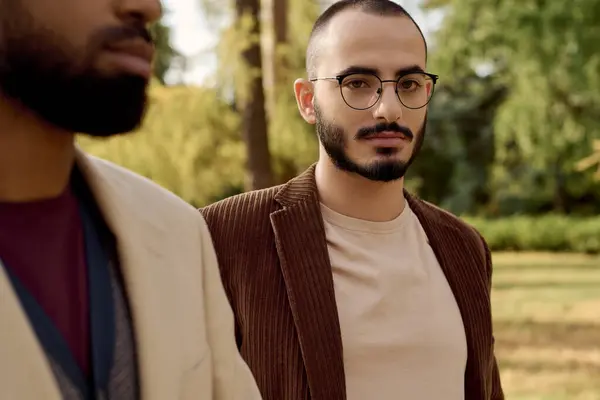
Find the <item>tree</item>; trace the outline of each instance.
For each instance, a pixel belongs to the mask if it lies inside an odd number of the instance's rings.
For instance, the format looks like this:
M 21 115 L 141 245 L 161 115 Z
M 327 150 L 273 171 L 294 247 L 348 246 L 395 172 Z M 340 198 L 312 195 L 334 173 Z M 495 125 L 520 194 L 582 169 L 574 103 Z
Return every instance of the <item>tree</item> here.
M 103 139 L 82 136 L 78 138 L 79 144 L 90 153 L 123 166 L 151 179 L 162 186 L 172 191 L 194 206 L 200 207 L 229 195 L 243 191 L 245 151 L 243 142 L 239 139 L 240 117 L 231 110 L 228 104 L 219 99 L 217 91 L 213 89 L 181 86 L 164 86 L 154 82 L 150 90 L 150 109 L 139 132 Z
M 276 87 L 280 87 L 283 82 L 285 82 L 285 72 L 288 68 L 287 64 L 288 38 L 288 29 L 289 7 L 288 0 L 272 0 L 272 7 L 274 34 L 274 41 L 275 53 L 273 59 L 274 65 L 273 69 L 274 73 L 274 79 Z
M 592 172 L 581 173 L 576 167 L 577 162 L 591 153 L 592 141 L 600 137 L 600 126 L 595 112 L 600 106 L 600 54 L 597 50 L 600 34 L 596 24 L 600 17 L 600 3 L 596 0 L 575 0 L 569 3 L 546 0 L 514 0 L 490 1 L 458 0 L 429 0 L 425 7 L 444 9 L 446 14 L 442 27 L 437 34 L 433 62 L 445 79 L 457 81 L 474 69 L 484 75 L 481 69 L 506 86 L 508 93 L 506 98 L 500 105 L 494 118 L 495 155 L 492 184 L 496 203 L 507 212 L 542 212 L 552 210 L 570 212 L 583 203 L 592 206 L 600 203 L 600 191 L 591 179 Z
M 164 86 L 166 75 L 174 60 L 181 55 L 172 48 L 170 41 L 170 28 L 160 21 L 151 27 L 151 32 L 153 36 L 156 50 L 156 55 L 154 63 L 154 75 Z
M 492 77 L 481 77 L 473 71 L 450 85 L 443 78 L 437 88 L 428 110 L 427 136 L 422 149 L 414 164 L 410 169 L 407 178 L 407 185 L 410 189 L 418 192 L 420 196 L 457 214 L 490 212 L 489 203 L 493 195 L 488 184 L 491 176 L 495 148 L 493 130 L 493 121 L 496 111 L 507 95 L 506 87 Z
M 272 0 L 273 30 L 275 49 L 272 61 L 274 73 L 274 81 L 272 91 L 273 104 L 270 114 L 269 128 L 274 168 L 277 173 L 278 182 L 284 182 L 292 178 L 316 160 L 318 155 L 318 143 L 313 126 L 306 123 L 299 114 L 293 90 L 293 81 L 297 78 L 306 77 L 305 65 L 306 61 L 305 56 L 310 32 L 314 23 L 321 11 L 321 6 L 318 2 L 302 0 Z
M 269 187 L 274 183 L 267 132 L 267 120 L 265 106 L 265 97 L 262 72 L 262 58 L 260 38 L 261 31 L 260 12 L 260 0 L 236 0 L 235 10 L 236 20 L 240 28 L 249 26 L 249 44 L 242 52 L 242 59 L 248 75 L 247 86 L 238 95 L 237 100 L 242 116 L 242 135 L 247 147 L 247 158 L 249 177 L 248 189 L 259 189 Z

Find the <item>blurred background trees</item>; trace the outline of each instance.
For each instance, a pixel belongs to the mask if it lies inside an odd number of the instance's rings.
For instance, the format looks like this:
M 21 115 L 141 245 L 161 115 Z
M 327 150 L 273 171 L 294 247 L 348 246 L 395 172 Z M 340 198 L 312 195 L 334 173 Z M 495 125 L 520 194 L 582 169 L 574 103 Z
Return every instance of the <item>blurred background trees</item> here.
M 537 220 L 544 215 L 565 215 L 591 221 L 600 213 L 599 148 L 594 142 L 600 140 L 600 0 L 574 0 L 570 3 L 546 0 L 425 0 L 418 2 L 425 15 L 443 14 L 442 22 L 431 37 L 429 70 L 442 76 L 429 110 L 428 136 L 420 156 L 408 174 L 407 185 L 420 196 L 455 213 L 473 218 L 479 225 L 508 216 Z M 169 45 L 170 28 L 166 22 L 153 28 L 159 52 L 148 117 L 139 134 L 102 141 L 80 138 L 85 149 L 142 173 L 198 206 L 253 188 L 261 188 L 285 182 L 317 159 L 317 142 L 314 129 L 299 117 L 292 90 L 293 79 L 304 76 L 304 53 L 312 23 L 330 1 L 288 0 L 198 0 L 201 10 L 221 36 L 217 48 L 218 69 L 209 86 L 167 85 L 166 72 L 189 62 Z M 503 239 L 501 247 L 524 247 L 518 239 Z M 547 229 L 560 235 L 550 224 Z
M 600 3 L 596 0 L 577 0 L 569 3 L 564 2 L 529 0 L 476 1 L 454 0 L 429 0 L 423 5 L 429 9 L 447 9 L 447 14 L 437 36 L 444 41 L 439 41 L 433 53 L 435 66 L 448 84 L 455 86 L 475 71 L 487 77 L 489 83 L 503 86 L 506 95 L 490 116 L 494 149 L 489 172 L 490 193 L 488 211 L 501 214 L 518 212 L 533 213 L 553 211 L 562 212 L 597 212 L 600 201 L 599 185 L 593 180 L 592 171 L 583 173 L 576 168 L 577 162 L 591 153 L 593 140 L 599 137 L 598 110 L 600 106 L 600 55 L 597 44 L 600 39 Z M 484 87 L 485 95 L 494 90 L 489 85 Z
M 157 55 L 154 64 L 154 74 L 156 78 L 161 84 L 165 85 L 165 77 L 168 71 L 178 54 L 171 45 L 171 28 L 163 23 L 161 22 L 153 25 L 151 32 L 154 39 L 157 50 Z

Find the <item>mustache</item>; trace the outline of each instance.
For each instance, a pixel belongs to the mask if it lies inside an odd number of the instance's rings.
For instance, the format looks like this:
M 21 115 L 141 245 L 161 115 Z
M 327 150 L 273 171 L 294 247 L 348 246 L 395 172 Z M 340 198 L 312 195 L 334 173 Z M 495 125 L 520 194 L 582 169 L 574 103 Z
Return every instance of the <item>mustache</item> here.
M 379 133 L 387 131 L 400 133 L 406 136 L 411 141 L 414 137 L 413 132 L 407 127 L 401 126 L 395 122 L 389 123 L 380 123 L 372 127 L 367 127 L 359 129 L 359 130 L 355 136 L 356 140 L 366 139 Z
M 114 26 L 105 28 L 99 31 L 94 35 L 93 42 L 97 44 L 97 48 L 106 48 L 121 42 L 130 40 L 141 39 L 150 45 L 154 45 L 154 39 L 151 33 L 144 24 L 131 24 L 133 25 Z

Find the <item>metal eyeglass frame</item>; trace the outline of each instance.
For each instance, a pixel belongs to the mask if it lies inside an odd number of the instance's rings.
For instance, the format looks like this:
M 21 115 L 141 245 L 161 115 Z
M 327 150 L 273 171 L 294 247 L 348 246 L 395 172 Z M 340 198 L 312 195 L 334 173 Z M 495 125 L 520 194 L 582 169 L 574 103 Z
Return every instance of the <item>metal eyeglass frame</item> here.
M 323 80 L 334 80 L 338 82 L 341 97 L 346 105 L 351 108 L 360 111 L 369 109 L 375 106 L 380 101 L 383 91 L 383 83 L 395 83 L 395 92 L 398 99 L 402 105 L 409 109 L 415 110 L 420 109 L 428 105 L 432 98 L 435 90 L 435 86 L 440 76 L 437 75 L 420 71 L 416 72 L 416 71 L 400 75 L 396 80 L 383 80 L 377 75 L 372 73 L 352 72 L 339 75 L 332 77 L 313 78 L 308 81 L 313 82 Z M 349 105 L 344 96 L 342 90 L 342 86 L 343 80 L 352 75 L 370 75 L 376 77 L 380 82 L 380 89 L 377 100 L 371 105 L 365 108 L 357 108 Z M 420 74 L 428 76 L 432 80 L 433 84 L 430 96 L 426 103 L 419 107 L 409 107 L 403 102 L 398 92 L 398 84 L 403 77 L 414 74 Z

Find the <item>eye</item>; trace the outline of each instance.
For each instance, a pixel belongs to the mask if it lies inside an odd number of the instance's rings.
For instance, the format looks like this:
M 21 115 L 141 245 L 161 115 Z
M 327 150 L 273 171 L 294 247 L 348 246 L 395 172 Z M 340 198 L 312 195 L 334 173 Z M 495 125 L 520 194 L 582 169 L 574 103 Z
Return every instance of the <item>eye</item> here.
M 358 79 L 352 79 L 344 83 L 344 86 L 348 87 L 351 89 L 355 89 L 368 88 L 370 87 L 368 83 L 368 82 Z
M 412 91 L 416 90 L 422 86 L 420 82 L 416 80 L 410 79 L 406 80 L 403 80 L 398 83 L 399 88 L 405 91 Z
M 398 83 L 398 90 L 405 92 L 413 92 L 418 91 L 425 86 L 430 79 L 424 74 L 419 73 L 416 73 L 403 76 Z
M 352 74 L 347 76 L 343 79 L 342 86 L 349 90 L 362 90 L 371 89 L 379 87 L 379 79 L 373 75 L 365 74 Z

